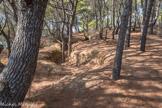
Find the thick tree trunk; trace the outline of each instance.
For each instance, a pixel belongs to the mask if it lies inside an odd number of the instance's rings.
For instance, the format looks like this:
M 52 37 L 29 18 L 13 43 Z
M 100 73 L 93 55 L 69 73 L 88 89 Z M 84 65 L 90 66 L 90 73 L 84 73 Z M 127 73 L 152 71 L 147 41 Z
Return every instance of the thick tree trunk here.
M 126 0 L 124 6 L 124 7 L 121 18 L 121 27 L 118 40 L 116 51 L 116 54 L 114 62 L 114 66 L 112 74 L 112 79 L 114 80 L 118 80 L 120 76 L 120 73 L 122 61 L 122 57 L 124 45 L 125 36 L 127 28 L 128 22 L 129 14 L 131 7 L 130 9 L 132 2 L 132 0 Z
M 155 0 L 149 0 L 149 6 L 147 12 L 146 20 L 145 21 L 141 35 L 141 44 L 140 49 L 141 51 L 145 51 L 146 38 L 147 34 L 148 26 L 150 18 L 150 16 L 152 9 L 153 4 Z
M 47 3 L 47 0 L 33 0 L 29 2 L 30 1 L 24 0 L 20 0 L 19 4 L 20 6 L 18 17 L 17 31 L 16 35 L 12 49 L 9 59 L 9 61 L 7 65 L 1 74 L 0 73 L 1 78 L 0 85 L 4 84 L 4 88 L 3 89 L 0 93 L 0 103 L 3 103 L 7 105 L 16 104 L 16 106 L 8 106 L 8 108 L 18 108 L 22 106 L 17 104 L 22 103 L 33 79 L 35 73 L 37 61 L 37 58 L 39 50 L 40 38 L 42 33 L 44 14 L 45 16 L 45 11 Z M 3 108 L 3 106 L 0 107 Z

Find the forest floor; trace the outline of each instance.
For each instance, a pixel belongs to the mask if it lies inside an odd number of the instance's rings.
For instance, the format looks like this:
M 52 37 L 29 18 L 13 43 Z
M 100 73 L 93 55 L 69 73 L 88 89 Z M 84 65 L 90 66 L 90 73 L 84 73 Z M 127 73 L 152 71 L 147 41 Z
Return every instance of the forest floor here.
M 39 60 L 38 63 L 40 69 L 38 69 L 33 82 L 31 88 L 26 96 L 25 103 L 34 103 L 35 106 L 22 107 L 25 108 L 162 108 L 162 36 L 158 35 L 148 35 L 147 39 L 146 52 L 139 51 L 140 43 L 140 32 L 133 32 L 131 35 L 131 47 L 124 50 L 122 67 L 121 72 L 121 76 L 120 80 L 116 81 L 111 80 L 111 75 L 113 67 L 114 58 L 116 47 L 117 39 L 113 40 L 112 39 L 102 40 L 97 39 L 79 42 L 73 45 L 73 50 L 72 55 L 65 63 L 61 64 L 57 64 L 50 61 L 44 60 Z

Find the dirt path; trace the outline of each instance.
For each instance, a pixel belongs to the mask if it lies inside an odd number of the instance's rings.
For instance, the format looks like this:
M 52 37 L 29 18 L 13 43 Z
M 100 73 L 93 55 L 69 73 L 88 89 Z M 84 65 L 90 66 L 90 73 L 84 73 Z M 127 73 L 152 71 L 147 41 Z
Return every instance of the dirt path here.
M 154 35 L 149 35 L 147 41 L 146 52 L 139 51 L 139 46 L 140 32 L 135 32 L 137 33 L 132 33 L 131 44 L 131 48 L 125 50 L 123 56 L 123 62 L 121 75 L 121 79 L 117 81 L 111 81 L 111 72 L 112 72 L 114 56 L 105 59 L 106 62 L 101 66 L 97 66 L 94 68 L 90 67 L 94 65 L 85 65 L 85 64 L 77 66 L 72 66 L 65 64 L 61 66 L 63 68 L 59 71 L 62 73 L 55 72 L 48 75 L 37 76 L 35 78 L 32 86 L 31 93 L 29 93 L 25 101 L 26 102 L 30 102 L 38 104 L 37 108 L 140 108 L 138 107 L 145 108 L 162 108 L 162 37 Z M 109 40 L 104 43 L 104 41 L 98 40 L 98 45 L 97 43 L 95 47 L 100 46 L 100 50 L 104 50 L 110 52 L 115 51 L 115 42 L 117 41 L 112 42 Z M 83 47 L 88 50 L 92 45 L 95 49 L 94 41 L 92 44 L 88 43 L 83 45 L 91 45 L 88 47 Z M 44 76 L 43 79 L 42 81 L 42 76 Z

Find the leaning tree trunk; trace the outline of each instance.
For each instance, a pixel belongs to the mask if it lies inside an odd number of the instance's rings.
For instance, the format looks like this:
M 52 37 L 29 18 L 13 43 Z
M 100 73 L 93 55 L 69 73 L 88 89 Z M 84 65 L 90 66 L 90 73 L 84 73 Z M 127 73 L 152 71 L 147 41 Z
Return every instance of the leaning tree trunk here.
M 22 106 L 17 104 L 23 102 L 26 94 L 30 86 L 34 76 L 36 68 L 37 62 L 37 58 L 39 50 L 40 40 L 40 38 L 42 33 L 44 14 L 45 16 L 45 11 L 47 3 L 48 0 L 19 0 L 19 5 L 20 5 L 18 17 L 17 32 L 9 59 L 9 61 L 7 65 L 3 71 L 0 75 L 1 77 L 0 85 L 4 85 L 4 88 L 0 88 L 3 90 L 1 91 L 0 92 L 0 103 L 3 103 L 7 105 L 16 104 L 15 106 L 8 106 L 8 108 L 18 108 Z M 0 107 L 3 108 L 3 106 Z
M 116 54 L 114 62 L 114 66 L 112 74 L 112 79 L 114 80 L 118 80 L 120 76 L 120 73 L 122 61 L 122 57 L 124 45 L 125 36 L 127 28 L 128 22 L 129 14 L 131 7 L 130 9 L 132 2 L 132 0 L 126 0 L 124 6 L 124 7 L 121 18 L 121 27 L 118 40 L 116 51 Z
M 147 34 L 148 26 L 150 18 L 150 16 L 152 9 L 153 4 L 155 0 L 150 0 L 149 2 L 149 6 L 147 12 L 146 20 L 145 21 L 141 35 L 141 44 L 140 49 L 141 51 L 145 51 L 146 38 Z

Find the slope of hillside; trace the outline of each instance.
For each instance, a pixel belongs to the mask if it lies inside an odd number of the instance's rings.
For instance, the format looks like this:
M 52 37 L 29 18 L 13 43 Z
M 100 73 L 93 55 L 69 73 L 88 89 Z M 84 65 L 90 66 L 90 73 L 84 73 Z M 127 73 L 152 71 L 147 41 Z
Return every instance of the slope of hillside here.
M 146 52 L 139 51 L 139 46 L 140 32 L 133 32 L 131 39 L 131 48 L 125 49 L 123 57 L 123 62 L 121 75 L 121 79 L 117 81 L 111 80 L 111 74 L 113 66 L 115 49 L 116 45 L 116 40 L 113 41 L 109 39 L 105 41 L 101 40 L 91 40 L 78 43 L 74 44 L 73 47 L 74 51 L 72 53 L 71 57 L 67 59 L 65 63 L 59 66 L 62 69 L 51 70 L 49 74 L 45 72 L 41 76 L 39 72 L 36 75 L 31 88 L 26 98 L 25 102 L 34 103 L 38 105 L 37 108 L 96 108 L 133 108 L 131 107 L 140 108 L 138 107 L 147 108 L 162 108 L 162 66 L 162 37 L 155 35 L 150 35 L 148 36 Z M 51 64 L 55 69 L 55 64 Z M 100 60 L 103 62 L 95 62 Z

